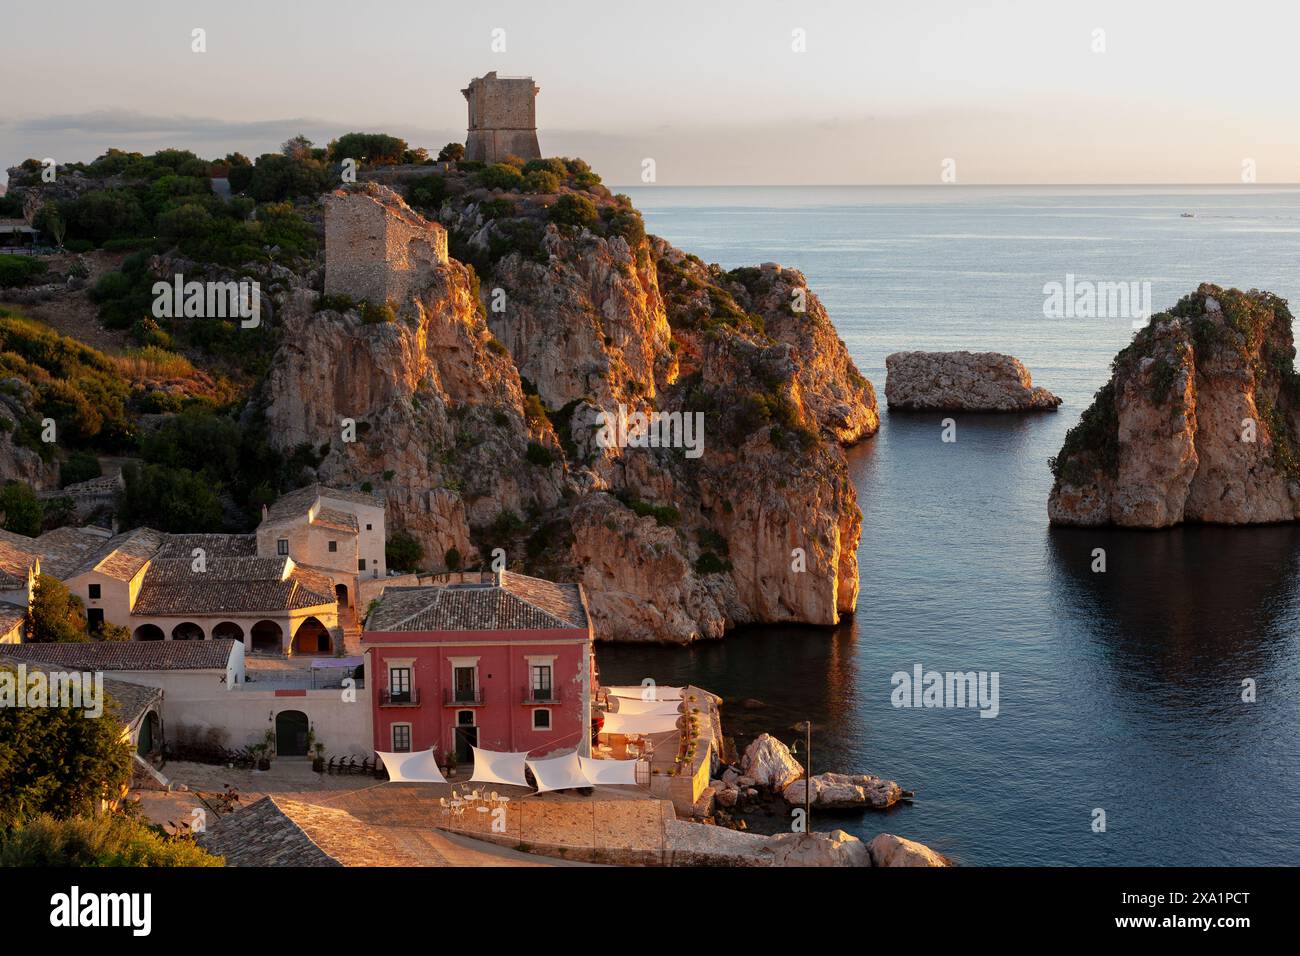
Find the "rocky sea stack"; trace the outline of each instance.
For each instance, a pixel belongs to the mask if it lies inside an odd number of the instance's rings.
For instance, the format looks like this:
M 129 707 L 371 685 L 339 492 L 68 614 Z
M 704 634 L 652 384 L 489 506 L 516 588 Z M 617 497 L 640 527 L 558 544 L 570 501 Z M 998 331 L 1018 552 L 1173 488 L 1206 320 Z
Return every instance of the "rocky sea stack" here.
M 1043 388 L 1033 386 L 1030 373 L 1020 361 L 1012 356 L 994 352 L 975 353 L 967 351 L 943 352 L 895 352 L 886 358 L 886 398 L 890 409 L 948 411 L 1014 412 L 1055 409 L 1062 400 Z
M 1068 435 L 1051 465 L 1056 480 L 1049 499 L 1049 517 L 1053 524 L 1162 528 L 1184 522 L 1243 524 L 1290 521 L 1300 516 L 1300 455 L 1297 451 L 1297 414 L 1300 410 L 1300 378 L 1294 368 L 1292 317 L 1285 301 L 1267 292 L 1227 290 L 1205 283 L 1170 310 L 1155 315 L 1114 360 L 1112 376 Z

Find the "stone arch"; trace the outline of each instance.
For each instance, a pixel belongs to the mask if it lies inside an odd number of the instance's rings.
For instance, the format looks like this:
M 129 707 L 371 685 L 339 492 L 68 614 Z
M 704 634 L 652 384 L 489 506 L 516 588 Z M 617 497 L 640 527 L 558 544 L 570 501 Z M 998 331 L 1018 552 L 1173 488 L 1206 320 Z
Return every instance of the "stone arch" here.
M 292 644 L 292 652 L 296 654 L 301 653 L 329 653 L 332 649 L 332 643 L 329 631 L 316 617 L 312 616 L 305 619 L 300 623 L 295 633 Z
M 171 640 L 203 640 L 206 636 L 201 626 L 193 622 L 186 621 L 178 624 L 172 629 Z
M 283 648 L 283 630 L 278 623 L 268 620 L 262 620 L 253 625 L 250 632 L 251 643 L 250 647 L 253 652 L 265 652 L 280 653 Z
M 159 626 L 149 623 L 145 623 L 136 628 L 133 635 L 133 639 L 139 641 L 160 641 L 165 639 L 165 634 Z
M 304 712 L 296 710 L 286 710 L 277 713 L 275 721 L 276 751 L 277 756 L 286 757 L 307 755 L 307 738 L 310 728 L 309 719 Z
M 240 642 L 244 642 L 245 636 L 243 629 L 239 624 L 229 621 L 223 621 L 215 626 L 212 630 L 212 637 L 215 639 L 232 639 Z
M 336 600 L 340 608 L 345 608 L 349 607 L 349 599 L 348 588 L 346 584 L 339 583 L 335 585 Z

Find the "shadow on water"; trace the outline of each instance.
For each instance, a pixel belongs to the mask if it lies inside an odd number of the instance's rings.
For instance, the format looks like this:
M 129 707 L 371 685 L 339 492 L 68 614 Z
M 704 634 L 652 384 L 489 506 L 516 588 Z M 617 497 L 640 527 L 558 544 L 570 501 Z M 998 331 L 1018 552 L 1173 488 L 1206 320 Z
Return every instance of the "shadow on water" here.
M 1116 674 L 1156 674 L 1169 685 L 1197 686 L 1207 679 L 1222 680 L 1221 669 L 1228 663 L 1248 674 L 1266 673 L 1278 660 L 1278 648 L 1293 623 L 1297 599 L 1297 569 L 1300 564 L 1300 525 L 1274 525 L 1257 527 L 1184 526 L 1158 531 L 1052 528 L 1047 535 L 1051 566 L 1050 580 L 1056 606 L 1071 619 L 1075 629 L 1095 637 L 1109 653 Z M 1104 551 L 1105 573 L 1093 571 L 1096 550 Z

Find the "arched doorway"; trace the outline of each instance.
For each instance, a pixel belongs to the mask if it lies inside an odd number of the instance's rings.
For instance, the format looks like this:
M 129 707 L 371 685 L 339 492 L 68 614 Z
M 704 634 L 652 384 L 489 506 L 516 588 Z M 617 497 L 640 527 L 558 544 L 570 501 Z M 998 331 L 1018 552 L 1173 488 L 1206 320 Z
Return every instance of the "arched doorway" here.
M 348 598 L 348 587 L 344 584 L 335 584 L 336 599 L 340 609 L 349 607 Z
M 263 620 L 254 624 L 250 632 L 251 640 L 251 649 L 256 652 L 280 653 L 283 648 L 283 630 L 275 621 Z
M 198 625 L 192 622 L 183 622 L 173 627 L 172 636 L 172 640 L 203 640 L 205 636 L 203 629 Z
M 240 642 L 244 642 L 244 634 L 243 629 L 236 623 L 227 621 L 217 624 L 212 631 L 212 637 L 215 639 L 232 639 Z
M 280 712 L 276 717 L 276 752 L 278 756 L 307 756 L 307 737 L 309 729 L 308 717 L 302 711 L 290 710 Z
M 161 628 L 153 624 L 144 624 L 137 627 L 132 637 L 138 641 L 159 641 L 164 640 L 165 635 Z
M 308 617 L 299 625 L 293 640 L 293 653 L 329 653 L 332 648 L 330 634 L 327 628 L 315 617 Z
M 161 745 L 159 730 L 159 721 L 158 716 L 155 712 L 151 711 L 146 714 L 141 726 L 138 738 L 137 751 L 138 755 L 146 757 Z

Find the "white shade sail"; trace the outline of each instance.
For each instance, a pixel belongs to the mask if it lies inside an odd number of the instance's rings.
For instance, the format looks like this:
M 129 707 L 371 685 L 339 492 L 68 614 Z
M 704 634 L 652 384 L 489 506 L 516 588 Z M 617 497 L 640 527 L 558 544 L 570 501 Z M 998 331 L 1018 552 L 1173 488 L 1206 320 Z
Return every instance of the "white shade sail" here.
M 437 765 L 432 750 L 409 753 L 377 752 L 388 773 L 390 782 L 414 782 L 443 783 L 447 782 Z
M 473 747 L 474 759 L 474 770 L 470 780 L 474 782 L 496 783 L 520 786 L 528 786 L 525 774 L 527 752 L 495 752 Z
M 636 775 L 638 760 L 609 760 L 578 757 L 583 774 L 591 785 L 637 785 Z
M 617 713 L 605 713 L 600 733 L 625 735 L 630 734 L 642 735 L 669 732 L 677 729 L 677 722 L 681 715 L 675 712 L 671 714 L 640 714 L 628 715 Z
M 621 685 L 605 687 L 609 695 L 621 698 L 646 699 L 652 699 L 660 701 L 671 700 L 681 700 L 683 688 L 657 685 L 651 686 L 634 685 L 628 686 Z
M 617 713 L 626 716 L 649 714 L 650 715 L 679 714 L 678 709 L 681 705 L 681 700 L 653 701 L 647 701 L 636 698 L 616 698 L 617 704 Z
M 575 751 L 562 756 L 540 759 L 529 759 L 527 765 L 534 775 L 539 793 L 554 790 L 588 787 L 592 785 L 584 773 L 582 765 Z

